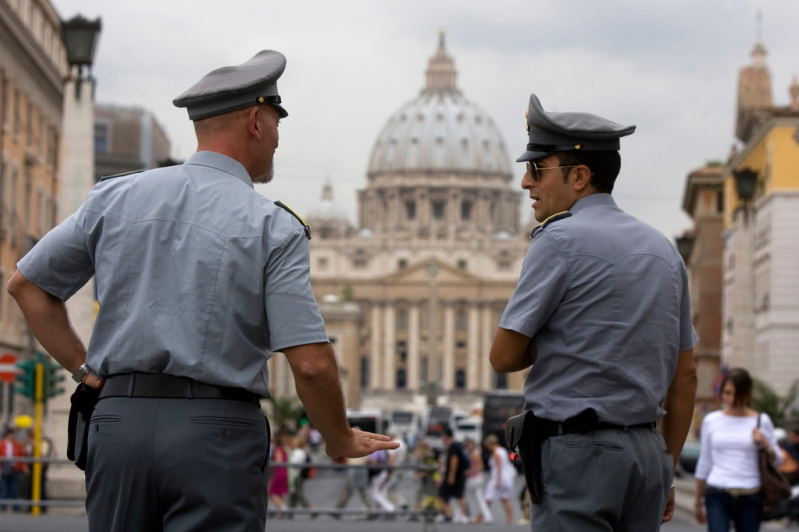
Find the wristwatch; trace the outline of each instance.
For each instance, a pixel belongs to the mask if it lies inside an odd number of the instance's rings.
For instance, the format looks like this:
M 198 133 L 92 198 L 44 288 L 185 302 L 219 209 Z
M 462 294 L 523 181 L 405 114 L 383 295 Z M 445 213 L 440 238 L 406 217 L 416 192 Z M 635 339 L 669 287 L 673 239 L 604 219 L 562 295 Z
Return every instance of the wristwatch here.
M 83 379 L 86 375 L 91 372 L 85 362 L 79 368 L 72 373 L 72 377 L 74 381 L 78 383 L 82 383 Z

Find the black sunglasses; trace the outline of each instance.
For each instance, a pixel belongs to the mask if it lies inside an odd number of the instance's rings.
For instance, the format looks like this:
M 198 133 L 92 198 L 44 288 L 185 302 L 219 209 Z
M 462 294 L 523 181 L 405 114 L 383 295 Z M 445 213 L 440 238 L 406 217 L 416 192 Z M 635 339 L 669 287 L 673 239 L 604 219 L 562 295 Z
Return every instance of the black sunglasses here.
M 553 169 L 572 168 L 578 165 L 559 166 L 553 167 L 539 167 L 535 161 L 527 161 L 527 170 L 531 175 L 534 181 L 539 181 L 541 177 L 541 172 L 547 169 Z

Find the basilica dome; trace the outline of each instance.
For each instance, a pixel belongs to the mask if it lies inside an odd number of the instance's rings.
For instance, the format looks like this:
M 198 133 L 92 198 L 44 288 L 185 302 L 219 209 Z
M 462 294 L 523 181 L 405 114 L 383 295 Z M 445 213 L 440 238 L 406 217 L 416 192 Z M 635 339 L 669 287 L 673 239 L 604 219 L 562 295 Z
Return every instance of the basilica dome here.
M 457 74 L 453 59 L 447 53 L 443 34 L 441 34 L 437 52 L 431 59 L 426 74 L 426 85 L 417 98 L 405 104 L 391 116 L 377 138 L 369 160 L 368 172 L 369 176 L 387 173 L 416 172 L 473 172 L 497 174 L 511 174 L 509 159 L 502 137 L 490 116 L 481 107 L 465 98 L 456 85 Z

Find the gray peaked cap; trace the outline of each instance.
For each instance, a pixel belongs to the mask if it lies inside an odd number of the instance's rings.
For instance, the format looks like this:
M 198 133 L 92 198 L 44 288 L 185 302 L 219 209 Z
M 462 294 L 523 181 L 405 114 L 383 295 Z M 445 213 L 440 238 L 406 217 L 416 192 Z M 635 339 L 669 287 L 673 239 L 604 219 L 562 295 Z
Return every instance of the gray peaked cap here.
M 172 101 L 176 107 L 186 107 L 191 120 L 198 120 L 256 105 L 267 104 L 276 108 L 282 118 L 288 117 L 288 113 L 282 106 L 276 83 L 286 67 L 286 57 L 279 52 L 271 50 L 262 50 L 248 61 L 239 65 L 219 68 L 207 74 L 191 87 Z
M 551 153 L 575 150 L 600 151 L 618 151 L 620 147 L 619 138 L 634 133 L 636 125 L 624 126 L 592 114 L 577 112 L 545 112 L 535 94 L 531 94 L 527 112 L 527 128 L 529 137 L 526 151 L 518 158 L 517 162 L 532 161 L 546 156 Z

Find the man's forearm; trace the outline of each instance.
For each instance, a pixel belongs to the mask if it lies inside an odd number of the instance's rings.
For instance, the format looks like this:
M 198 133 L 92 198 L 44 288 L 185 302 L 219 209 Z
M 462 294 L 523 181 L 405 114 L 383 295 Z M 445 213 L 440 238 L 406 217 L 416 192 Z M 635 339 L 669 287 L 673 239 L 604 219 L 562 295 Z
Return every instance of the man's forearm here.
M 338 369 L 332 349 L 325 349 L 313 371 L 303 371 L 299 368 L 292 366 L 297 394 L 306 409 L 310 420 L 323 436 L 327 444 L 338 446 L 352 438 L 352 434 L 347 421 L 344 401 L 338 376 Z
M 70 372 L 74 372 L 86 359 L 86 349 L 73 329 L 70 324 L 65 303 L 40 288 L 23 277 L 20 272 L 16 270 L 8 284 L 8 291 L 14 297 L 34 335 L 44 348 L 56 361 Z
M 667 452 L 673 456 L 675 469 L 691 424 L 695 405 L 697 382 L 696 371 L 693 359 L 693 354 L 692 350 L 680 354 L 680 361 L 676 372 L 668 391 L 666 400 L 664 405 L 667 412 L 662 421 L 662 433 L 667 446 Z

